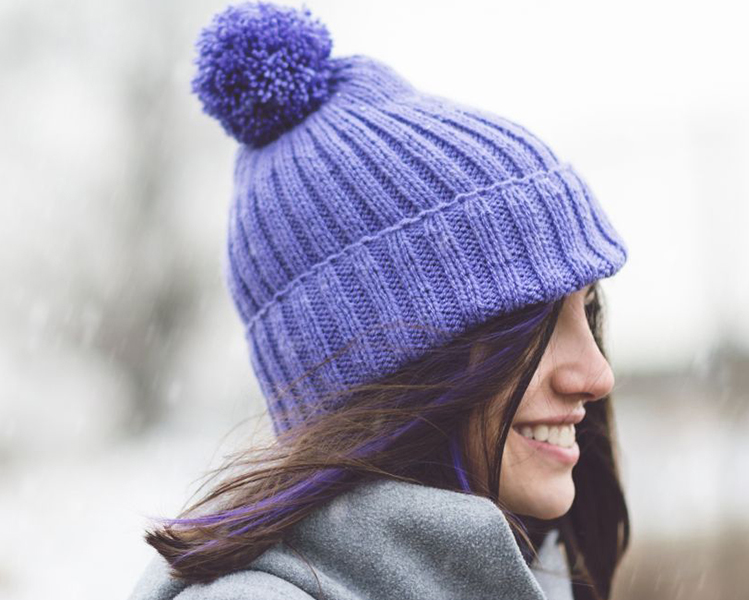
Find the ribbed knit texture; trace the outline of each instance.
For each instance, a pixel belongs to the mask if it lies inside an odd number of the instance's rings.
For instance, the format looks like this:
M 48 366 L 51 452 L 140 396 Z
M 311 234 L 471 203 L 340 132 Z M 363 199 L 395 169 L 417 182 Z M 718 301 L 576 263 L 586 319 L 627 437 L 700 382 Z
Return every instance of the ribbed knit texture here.
M 598 279 L 614 274 L 626 261 L 626 247 L 582 177 L 525 128 L 502 117 L 417 91 L 386 64 L 360 55 L 331 59 L 334 92 L 320 107 L 275 140 L 259 148 L 241 145 L 237 154 L 225 269 L 231 293 L 244 323 L 252 364 L 269 406 L 277 434 L 306 418 L 311 404 L 323 394 L 381 378 L 470 327 L 528 304 L 557 299 Z M 278 394 L 286 389 L 295 399 Z M 324 362 L 310 376 L 302 376 Z

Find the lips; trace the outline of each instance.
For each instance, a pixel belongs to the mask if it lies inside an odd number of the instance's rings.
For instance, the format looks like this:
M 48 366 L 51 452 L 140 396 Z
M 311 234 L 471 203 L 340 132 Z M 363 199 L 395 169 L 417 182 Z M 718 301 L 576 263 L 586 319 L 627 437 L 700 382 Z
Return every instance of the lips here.
M 585 410 L 579 410 L 574 412 L 543 417 L 531 420 L 525 420 L 514 423 L 512 428 L 534 451 L 538 451 L 540 456 L 567 465 L 573 465 L 578 461 L 580 454 L 580 449 L 576 441 L 575 425 L 583 420 L 585 416 Z
M 513 427 L 519 430 L 524 426 L 534 427 L 537 425 L 546 425 L 550 427 L 554 425 L 575 424 L 581 422 L 584 418 L 586 413 L 585 410 L 581 410 L 570 413 L 566 413 L 552 416 L 543 417 L 532 420 L 516 421 L 518 422 L 513 423 Z
M 580 448 L 575 441 L 571 447 L 565 448 L 548 443 L 525 437 L 513 428 L 513 432 L 517 434 L 534 452 L 538 452 L 538 455 L 554 462 L 569 466 L 574 466 L 580 458 Z

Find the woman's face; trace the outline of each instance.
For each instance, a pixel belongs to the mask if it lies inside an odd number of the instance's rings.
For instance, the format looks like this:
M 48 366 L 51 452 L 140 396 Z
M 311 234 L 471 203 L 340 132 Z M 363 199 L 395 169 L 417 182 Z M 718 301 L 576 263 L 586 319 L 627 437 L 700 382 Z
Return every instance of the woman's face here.
M 513 426 L 507 438 L 502 463 L 499 499 L 504 507 L 515 513 L 545 519 L 559 518 L 570 509 L 575 495 L 572 471 L 579 457 L 579 449 L 574 437 L 574 425 L 585 416 L 585 403 L 607 396 L 614 384 L 614 377 L 609 364 L 598 349 L 586 318 L 585 305 L 590 285 L 566 297 L 554 333 L 513 420 Z M 478 433 L 478 414 L 473 414 L 470 421 L 472 446 L 471 463 L 480 465 L 480 472 L 486 477 L 487 470 Z M 504 398 L 499 396 L 489 406 L 489 425 L 496 424 L 492 435 L 496 437 Z

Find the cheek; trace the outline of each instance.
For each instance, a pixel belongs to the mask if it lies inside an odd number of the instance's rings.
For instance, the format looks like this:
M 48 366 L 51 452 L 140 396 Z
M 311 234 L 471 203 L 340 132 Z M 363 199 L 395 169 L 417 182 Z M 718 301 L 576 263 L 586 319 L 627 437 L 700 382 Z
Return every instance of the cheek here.
M 513 429 L 508 436 L 503 459 L 503 470 L 507 470 L 508 474 L 511 472 L 516 475 L 511 481 L 519 480 L 522 482 L 528 483 L 539 477 L 543 477 L 543 473 L 545 466 L 540 458 L 534 454 L 532 449 Z
M 528 446 L 518 434 L 511 432 L 507 439 L 503 460 L 500 485 L 500 498 L 505 505 L 518 513 L 531 515 L 540 518 L 554 518 L 563 514 L 569 509 L 574 498 L 575 492 L 571 467 L 561 467 L 553 464 Z

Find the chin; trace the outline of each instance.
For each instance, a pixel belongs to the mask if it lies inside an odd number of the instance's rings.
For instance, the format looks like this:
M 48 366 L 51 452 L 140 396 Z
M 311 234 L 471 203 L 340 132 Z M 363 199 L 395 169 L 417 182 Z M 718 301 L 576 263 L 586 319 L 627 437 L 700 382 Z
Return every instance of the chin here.
M 550 520 L 559 518 L 568 512 L 571 506 L 571 503 L 567 504 L 557 506 L 551 505 L 545 506 L 533 512 L 530 516 L 543 520 Z
M 562 484 L 553 486 L 546 485 L 543 489 L 537 489 L 532 498 L 528 498 L 525 504 L 524 510 L 517 511 L 523 514 L 544 520 L 549 520 L 559 518 L 568 512 L 572 505 L 575 495 L 575 490 L 574 485 L 571 480 Z

